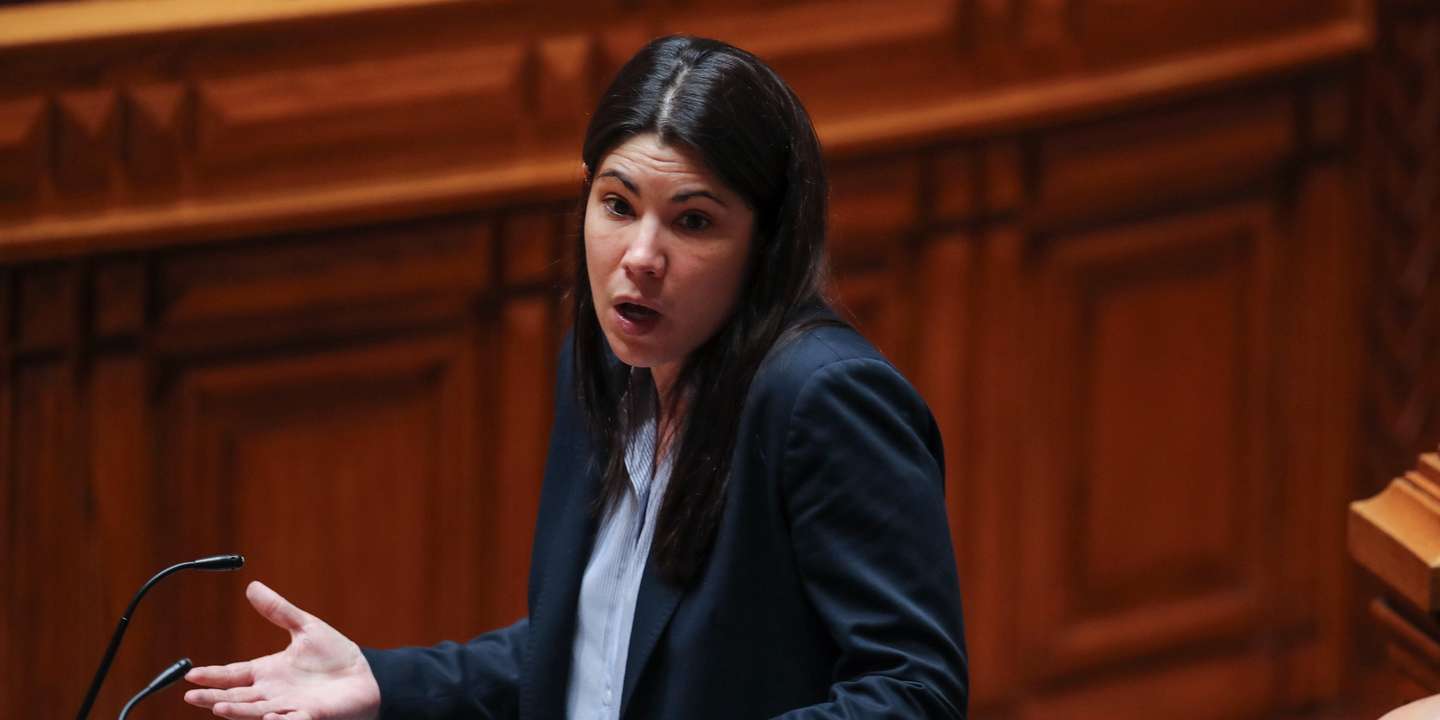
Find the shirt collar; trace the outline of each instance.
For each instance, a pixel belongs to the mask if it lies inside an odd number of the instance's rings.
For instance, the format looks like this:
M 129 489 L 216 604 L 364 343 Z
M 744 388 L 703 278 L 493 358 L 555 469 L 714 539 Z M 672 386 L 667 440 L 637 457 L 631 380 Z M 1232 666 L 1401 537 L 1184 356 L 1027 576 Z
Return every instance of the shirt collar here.
M 656 474 L 668 471 L 670 464 L 669 452 L 652 465 L 655 456 L 656 434 L 656 423 L 652 417 L 640 427 L 626 449 L 625 463 L 631 486 L 637 498 L 644 498 Z

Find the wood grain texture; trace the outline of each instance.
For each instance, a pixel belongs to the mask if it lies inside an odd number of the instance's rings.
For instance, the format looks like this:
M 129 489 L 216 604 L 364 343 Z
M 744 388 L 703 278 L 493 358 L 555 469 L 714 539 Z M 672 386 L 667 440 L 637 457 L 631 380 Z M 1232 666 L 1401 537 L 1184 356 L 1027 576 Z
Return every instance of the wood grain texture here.
M 211 662 L 271 651 L 283 641 L 244 605 L 243 583 L 259 577 L 366 644 L 405 644 L 464 638 L 521 614 L 577 223 L 578 147 L 586 116 L 611 73 L 650 37 L 672 30 L 717 35 L 762 54 L 796 87 L 818 123 L 832 178 L 831 244 L 837 304 L 927 397 L 945 437 L 947 508 L 963 584 L 977 718 L 1261 718 L 1321 711 L 1350 691 L 1354 635 L 1365 633 L 1344 561 L 1344 503 L 1355 495 L 1367 266 L 1360 183 L 1357 58 L 1372 42 L 1370 3 L 1343 1 L 952 0 L 533 4 L 405 0 L 215 3 L 157 0 L 141 8 L 107 2 L 0 9 L 0 134 L 0 586 L 42 589 L 4 595 L 0 705 L 37 718 L 74 705 L 128 592 L 166 563 L 218 551 L 245 552 L 246 572 L 175 577 L 148 599 L 97 711 L 104 712 L 176 656 Z M 166 716 L 206 717 L 171 701 Z

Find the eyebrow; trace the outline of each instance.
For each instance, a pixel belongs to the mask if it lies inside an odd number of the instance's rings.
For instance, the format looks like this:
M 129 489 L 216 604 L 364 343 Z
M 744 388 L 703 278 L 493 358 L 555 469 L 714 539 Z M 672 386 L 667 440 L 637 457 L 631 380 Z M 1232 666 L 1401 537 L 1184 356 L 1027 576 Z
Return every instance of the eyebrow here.
M 714 194 L 706 190 L 693 190 L 679 193 L 671 197 L 671 202 L 683 202 L 695 197 L 705 197 L 724 207 L 729 207 L 726 203 Z M 618 170 L 610 169 L 600 173 L 598 178 L 612 177 L 618 180 L 631 192 L 637 195 L 641 195 L 640 190 L 628 177 Z

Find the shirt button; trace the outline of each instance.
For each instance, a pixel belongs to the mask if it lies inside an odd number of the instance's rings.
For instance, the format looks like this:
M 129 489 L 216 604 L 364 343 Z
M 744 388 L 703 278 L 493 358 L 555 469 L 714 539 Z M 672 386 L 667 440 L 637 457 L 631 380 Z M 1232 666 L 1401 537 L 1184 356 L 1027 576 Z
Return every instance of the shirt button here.
M 611 690 L 607 689 L 604 694 L 603 700 L 604 704 L 608 705 L 612 703 L 613 698 L 613 694 Z

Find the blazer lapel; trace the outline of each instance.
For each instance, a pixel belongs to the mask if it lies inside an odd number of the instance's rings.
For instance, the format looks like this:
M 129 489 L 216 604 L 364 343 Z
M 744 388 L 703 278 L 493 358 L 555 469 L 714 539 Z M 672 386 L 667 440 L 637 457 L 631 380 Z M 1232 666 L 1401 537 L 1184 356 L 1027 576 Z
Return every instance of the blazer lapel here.
M 521 717 L 526 718 L 562 718 L 573 650 L 578 595 L 583 572 L 595 539 L 597 523 L 591 511 L 591 504 L 599 489 L 599 475 L 594 463 L 587 463 L 580 482 L 576 482 L 544 557 L 535 559 L 543 563 L 544 585 L 537 597 L 530 621 L 529 669 L 522 680 L 526 690 Z
M 620 709 L 620 717 L 624 717 L 636 684 L 684 593 L 682 589 L 672 585 L 661 578 L 652 557 L 647 562 L 637 597 L 630 637 Z

